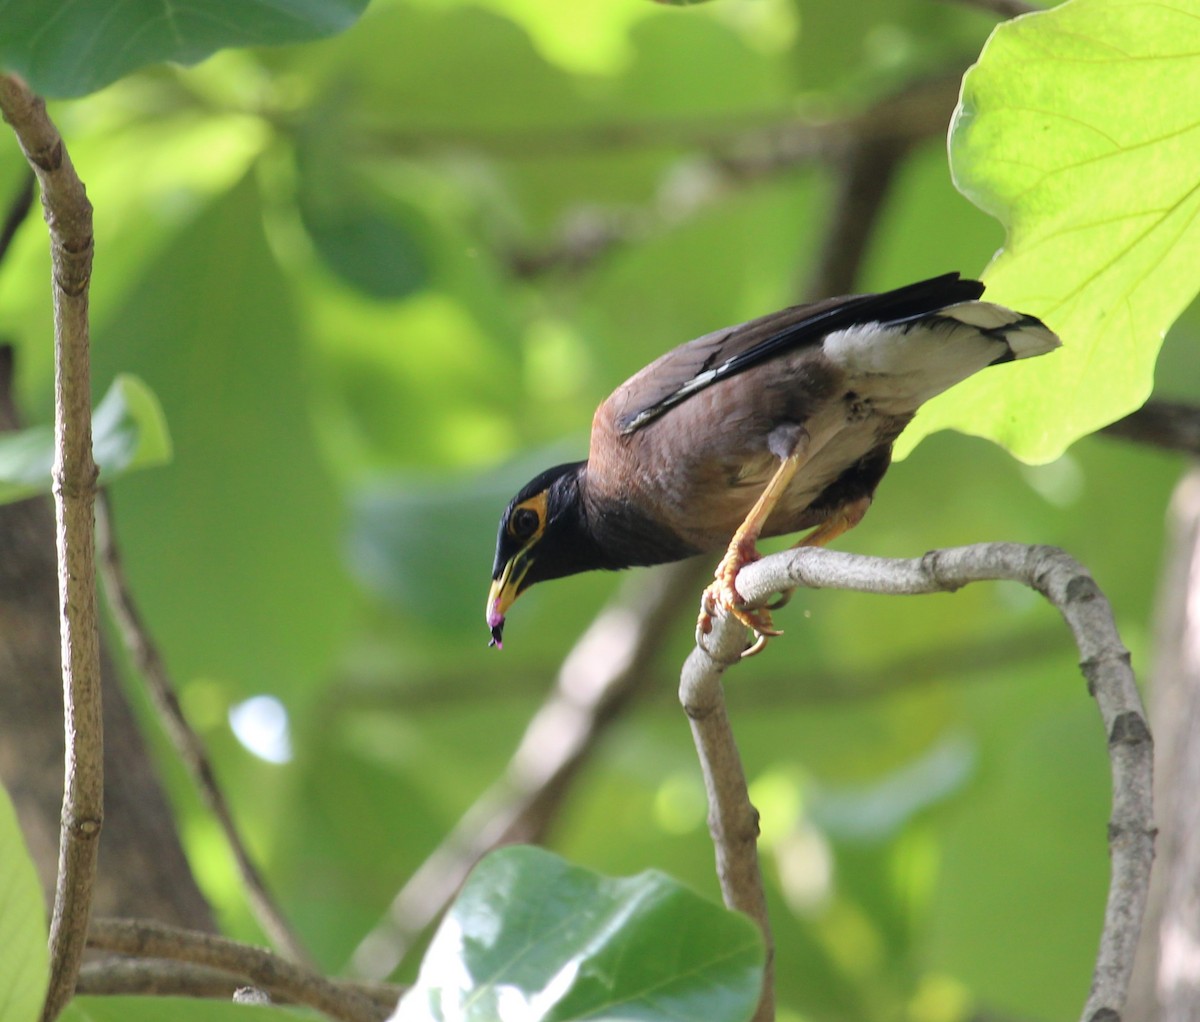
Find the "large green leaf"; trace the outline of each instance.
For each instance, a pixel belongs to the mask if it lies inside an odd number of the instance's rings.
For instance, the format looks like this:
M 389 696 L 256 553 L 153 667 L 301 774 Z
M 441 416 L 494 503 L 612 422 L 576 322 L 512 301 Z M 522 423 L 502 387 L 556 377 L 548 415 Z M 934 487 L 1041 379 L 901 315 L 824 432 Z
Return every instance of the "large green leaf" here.
M 367 0 L 127 0 L 118 4 L 82 4 L 59 0 L 12 0 L 0 4 L 0 68 L 21 73 L 36 91 L 48 96 L 77 96 L 99 89 L 138 67 L 165 61 L 193 64 L 225 47 L 278 44 L 320 38 L 347 29 L 365 9 Z
M 1028 461 L 1050 461 L 1076 439 L 1137 408 L 1151 392 L 1153 368 L 1163 334 L 1198 291 L 1200 190 L 1196 170 L 1200 163 L 1200 7 L 1129 0 L 1073 0 L 1052 11 L 1020 18 L 996 28 L 978 63 L 967 74 L 951 134 L 951 164 L 958 188 L 1008 226 L 1007 243 L 986 272 L 990 298 L 1044 318 L 1063 338 L 1064 349 L 1045 358 L 986 372 L 930 404 L 905 437 L 905 451 L 926 433 L 947 426 L 994 438 Z
M 100 469 L 102 482 L 106 483 L 127 472 L 162 464 L 170 460 L 171 446 L 164 414 L 155 395 L 143 381 L 128 373 L 117 377 L 92 416 L 94 458 Z M 50 489 L 54 447 L 53 430 L 46 425 L 0 436 L 0 503 L 12 502 Z
M 38 1017 L 45 993 L 49 971 L 46 922 L 41 889 L 33 863 L 25 847 L 14 811 L 6 791 L 0 786 L 0 948 L 4 949 L 0 957 L 0 1019 L 4 1022 L 31 1022 Z
M 572 865 L 544 850 L 515 846 L 492 854 L 477 867 L 437 932 L 424 961 L 417 984 L 400 1003 L 394 1022 L 428 1022 L 451 1019 L 463 1022 L 518 1018 L 525 1022 L 563 1022 L 578 1019 L 623 1021 L 704 1019 L 708 1022 L 746 1020 L 752 1013 L 761 989 L 763 950 L 757 930 L 748 919 L 710 903 L 659 872 L 649 871 L 631 878 L 611 879 Z

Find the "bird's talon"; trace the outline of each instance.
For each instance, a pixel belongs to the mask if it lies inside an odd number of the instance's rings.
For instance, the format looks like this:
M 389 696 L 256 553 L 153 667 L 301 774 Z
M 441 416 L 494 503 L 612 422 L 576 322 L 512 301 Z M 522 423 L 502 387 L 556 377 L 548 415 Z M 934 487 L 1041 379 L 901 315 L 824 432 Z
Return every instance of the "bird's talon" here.
M 775 611 L 780 609 L 787 605 L 794 595 L 795 590 L 789 589 L 780 592 L 773 601 L 766 605 L 766 609 L 770 611 Z
M 754 641 L 740 654 L 740 659 L 747 659 L 758 654 L 766 647 L 769 637 L 762 633 L 756 633 Z M 774 634 L 782 634 L 778 632 Z

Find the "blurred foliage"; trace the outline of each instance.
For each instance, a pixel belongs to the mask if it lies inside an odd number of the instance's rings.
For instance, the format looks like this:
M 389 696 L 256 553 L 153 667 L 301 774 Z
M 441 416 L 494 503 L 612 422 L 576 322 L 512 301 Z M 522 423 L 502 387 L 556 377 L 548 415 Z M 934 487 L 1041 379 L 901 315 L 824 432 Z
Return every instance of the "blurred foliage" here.
M 498 511 L 534 468 L 584 454 L 592 407 L 627 375 L 676 342 L 798 300 L 815 263 L 837 184 L 835 164 L 816 159 L 737 176 L 726 158 L 777 130 L 831 122 L 927 76 L 963 73 L 993 26 L 983 13 L 916 1 L 732 0 L 682 7 L 631 0 L 380 0 L 344 35 L 316 44 L 220 54 L 192 69 L 152 68 L 52 110 L 96 208 L 95 385 L 99 396 L 120 372 L 137 373 L 163 403 L 176 453 L 169 467 L 120 479 L 112 493 L 131 580 L 273 885 L 324 967 L 341 970 L 401 886 L 504 765 L 564 655 L 616 582 L 596 574 L 533 589 L 512 613 L 504 653 L 487 650 L 483 612 Z M 776 618 L 789 634 L 728 678 L 731 711 L 762 818 L 783 1020 L 958 1022 L 977 1010 L 1037 1020 L 1075 1014 L 1088 989 L 1107 877 L 1105 739 L 1057 615 L 1022 590 L 982 586 L 912 602 L 828 592 L 800 593 Z M 982 440 L 941 432 L 892 469 L 867 520 L 839 546 L 904 557 L 935 547 L 994 539 L 1061 544 L 1087 565 L 1114 601 L 1125 640 L 1144 669 L 1163 515 L 1180 459 L 1099 439 L 1083 440 L 1050 466 L 1024 467 Z M 549 844 L 572 861 L 611 875 L 657 868 L 717 898 L 697 765 L 672 673 L 691 644 L 694 608 L 682 608 L 657 687 L 597 750 L 551 832 Z M 939 132 L 907 155 L 863 266 L 862 288 L 891 287 L 947 269 L 979 274 L 1002 240 L 1002 229 L 953 190 Z M 30 219 L 0 269 L 0 333 L 18 346 L 20 396 L 31 420 L 49 420 L 51 319 L 44 226 Z M 259 940 L 214 827 L 171 767 L 182 826 L 196 869 L 232 935 Z M 292 760 L 278 765 L 257 754 L 253 730 L 232 732 L 228 711 L 266 692 L 287 706 Z M 1174 397 L 1200 397 L 1195 315 L 1184 315 L 1165 346 L 1159 378 Z M 23 167 L 14 146 L 0 147 L 0 198 L 16 193 Z

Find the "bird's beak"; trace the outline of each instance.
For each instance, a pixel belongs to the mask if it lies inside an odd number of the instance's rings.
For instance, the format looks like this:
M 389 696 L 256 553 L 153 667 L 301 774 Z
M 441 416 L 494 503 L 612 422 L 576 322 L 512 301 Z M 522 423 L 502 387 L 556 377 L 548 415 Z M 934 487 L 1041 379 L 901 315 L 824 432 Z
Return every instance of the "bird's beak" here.
M 490 645 L 502 649 L 502 635 L 507 611 L 515 601 L 521 590 L 521 584 L 533 563 L 530 548 L 526 547 L 514 555 L 505 565 L 499 577 L 494 580 L 489 591 L 486 608 L 486 620 L 491 633 Z

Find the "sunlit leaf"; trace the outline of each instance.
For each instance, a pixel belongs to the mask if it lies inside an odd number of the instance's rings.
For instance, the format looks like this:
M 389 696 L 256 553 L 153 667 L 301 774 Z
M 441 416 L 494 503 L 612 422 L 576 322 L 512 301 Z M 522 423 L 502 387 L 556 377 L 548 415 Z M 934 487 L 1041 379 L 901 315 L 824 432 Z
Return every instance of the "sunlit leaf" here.
M 1041 317 L 1063 337 L 1064 349 L 1046 357 L 984 373 L 934 402 L 918 418 L 902 446 L 909 450 L 920 436 L 946 425 L 991 437 L 1029 461 L 1049 461 L 1078 438 L 1137 408 L 1150 393 L 1155 360 L 1165 331 L 1198 292 L 1200 191 L 1195 171 L 1200 162 L 1200 9 L 1134 0 L 1075 0 L 1058 8 L 1000 25 L 966 79 L 951 135 L 952 166 L 958 188 L 1008 226 L 1007 243 L 985 274 L 990 298 Z
M 417 982 L 393 1016 L 394 1022 L 417 1022 L 516 1019 L 532 1022 L 704 1019 L 708 1022 L 742 1021 L 751 1015 L 760 993 L 763 954 L 758 932 L 749 919 L 710 903 L 661 873 L 650 871 L 631 878 L 610 879 L 572 865 L 544 850 L 515 846 L 492 854 L 476 868 L 433 939 Z
M 33 863 L 25 846 L 15 813 L 6 791 L 0 786 L 0 947 L 5 950 L 0 956 L 0 1018 L 7 1022 L 31 1022 L 38 1016 L 45 993 L 49 971 L 46 922 L 41 889 Z
M 49 96 L 77 96 L 96 90 L 139 67 L 165 61 L 194 64 L 222 48 L 277 44 L 325 37 L 350 27 L 365 7 L 367 0 L 128 0 L 119 4 L 79 4 L 61 0 L 15 0 L 3 6 L 3 30 L 0 34 L 0 68 L 19 72 L 38 93 Z
M 93 414 L 93 451 L 102 482 L 107 482 L 131 471 L 163 464 L 171 459 L 171 445 L 165 417 L 157 398 L 144 382 L 134 376 L 123 374 L 118 376 Z M 9 502 L 50 490 L 55 437 L 51 428 L 42 426 L 0 436 L 0 503 Z

